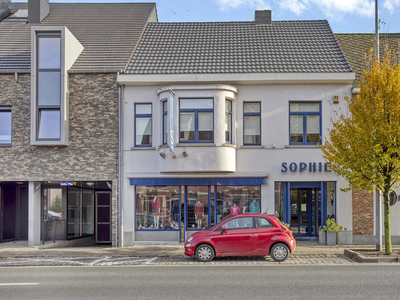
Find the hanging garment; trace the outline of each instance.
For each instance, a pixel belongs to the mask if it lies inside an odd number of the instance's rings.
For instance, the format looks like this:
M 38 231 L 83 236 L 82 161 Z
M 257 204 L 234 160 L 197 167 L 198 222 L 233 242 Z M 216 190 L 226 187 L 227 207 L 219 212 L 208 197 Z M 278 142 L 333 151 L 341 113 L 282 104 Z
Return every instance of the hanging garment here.
M 251 202 L 249 208 L 249 212 L 254 213 L 260 213 L 260 206 L 258 202 L 254 200 L 254 201 Z
M 230 210 L 231 214 L 238 214 L 240 210 L 241 209 L 237 206 L 235 205 L 231 207 Z
M 201 219 L 203 217 L 204 209 L 204 205 L 201 203 L 196 203 L 194 207 L 194 214 L 195 212 L 196 219 Z

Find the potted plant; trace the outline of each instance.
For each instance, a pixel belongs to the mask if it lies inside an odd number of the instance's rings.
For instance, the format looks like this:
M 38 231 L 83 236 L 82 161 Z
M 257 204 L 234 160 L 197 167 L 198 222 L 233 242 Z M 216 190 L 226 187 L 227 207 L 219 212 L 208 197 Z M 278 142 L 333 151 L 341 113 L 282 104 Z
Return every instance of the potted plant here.
M 326 225 L 324 225 L 321 231 L 326 232 L 327 236 L 327 245 L 330 246 L 336 246 L 336 243 L 337 233 L 339 229 L 339 225 L 336 223 L 334 218 L 331 218 L 326 221 Z

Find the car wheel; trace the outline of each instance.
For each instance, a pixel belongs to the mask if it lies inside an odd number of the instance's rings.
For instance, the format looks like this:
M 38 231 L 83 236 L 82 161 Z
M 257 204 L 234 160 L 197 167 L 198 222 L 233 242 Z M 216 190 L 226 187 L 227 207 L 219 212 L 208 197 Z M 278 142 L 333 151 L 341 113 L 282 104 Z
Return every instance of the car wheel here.
M 271 249 L 270 254 L 273 259 L 278 262 L 281 262 L 285 260 L 289 257 L 290 252 L 288 247 L 285 244 L 281 243 L 277 243 L 279 244 L 275 244 Z
M 195 255 L 196 259 L 201 262 L 206 262 L 211 261 L 214 257 L 214 249 L 209 245 L 205 244 L 201 244 L 201 245 L 197 247 Z

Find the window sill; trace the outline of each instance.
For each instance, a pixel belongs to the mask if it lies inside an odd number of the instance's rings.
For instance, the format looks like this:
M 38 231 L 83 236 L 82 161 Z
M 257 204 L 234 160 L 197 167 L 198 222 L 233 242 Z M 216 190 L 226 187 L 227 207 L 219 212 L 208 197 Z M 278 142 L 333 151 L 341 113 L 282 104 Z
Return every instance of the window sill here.
M 10 147 L 13 145 L 11 144 L 0 144 L 0 147 Z
M 154 147 L 131 147 L 131 150 L 156 150 L 156 148 Z
M 177 143 L 176 146 L 179 147 L 212 147 L 217 145 L 214 143 Z
M 225 147 L 235 148 L 236 149 L 237 148 L 235 144 L 225 143 L 222 145 Z
M 247 145 L 249 146 L 244 145 L 239 147 L 241 148 L 239 149 L 265 149 L 265 146 L 263 145 Z
M 169 148 L 171 147 L 167 144 L 162 144 L 164 145 L 160 145 L 159 144 L 158 149 Z
M 317 145 L 285 145 L 285 148 L 319 148 L 319 146 Z

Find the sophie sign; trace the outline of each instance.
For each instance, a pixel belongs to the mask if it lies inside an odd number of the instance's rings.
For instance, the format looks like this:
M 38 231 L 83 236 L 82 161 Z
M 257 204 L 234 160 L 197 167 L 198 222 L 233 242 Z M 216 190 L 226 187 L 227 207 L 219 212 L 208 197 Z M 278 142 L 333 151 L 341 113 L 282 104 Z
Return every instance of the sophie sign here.
M 287 171 L 294 172 L 307 172 L 305 171 L 312 172 L 331 172 L 333 171 L 329 169 L 329 163 L 324 163 L 320 162 L 316 163 L 317 162 L 311 162 L 307 163 L 303 162 L 298 163 L 294 162 L 288 163 L 283 161 L 282 165 L 281 172 L 289 172 Z

